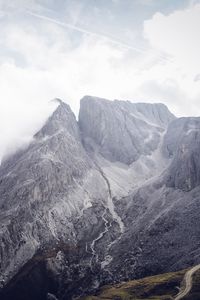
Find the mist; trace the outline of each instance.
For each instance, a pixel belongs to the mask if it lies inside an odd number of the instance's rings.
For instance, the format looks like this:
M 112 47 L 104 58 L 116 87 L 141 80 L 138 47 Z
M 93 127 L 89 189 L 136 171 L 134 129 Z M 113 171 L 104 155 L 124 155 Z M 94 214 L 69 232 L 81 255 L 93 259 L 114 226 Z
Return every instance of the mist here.
M 176 116 L 198 116 L 200 112 L 196 109 L 200 96 L 200 90 L 198 54 L 200 50 L 200 46 L 198 42 L 199 15 L 200 5 L 197 1 L 190 1 L 182 2 L 182 6 L 175 3 L 173 7 L 162 6 L 155 1 L 112 1 L 106 6 L 87 4 L 81 1 L 72 2 L 68 1 L 61 1 L 59 6 L 53 1 L 48 4 L 44 1 L 8 1 L 0 0 L 0 21 L 1 25 L 0 38 L 1 49 L 0 54 L 0 157 L 28 143 L 54 109 L 48 105 L 50 100 L 57 97 L 68 103 L 78 117 L 80 99 L 85 95 L 92 95 L 113 100 L 117 99 L 135 102 L 164 102 Z M 136 10 L 138 17 L 137 23 L 129 14 L 124 18 L 124 9 Z M 102 13 L 106 21 L 101 22 Z M 185 48 L 185 40 L 190 41 Z

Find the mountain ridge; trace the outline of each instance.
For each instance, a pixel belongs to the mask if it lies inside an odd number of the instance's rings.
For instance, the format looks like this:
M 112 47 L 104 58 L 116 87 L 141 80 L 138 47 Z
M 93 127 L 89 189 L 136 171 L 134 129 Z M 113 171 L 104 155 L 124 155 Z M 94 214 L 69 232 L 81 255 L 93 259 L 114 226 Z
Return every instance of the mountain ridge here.
M 0 218 L 2 226 L 0 233 L 0 263 L 2 288 L 15 276 L 16 280 L 10 292 L 20 299 L 27 299 L 28 290 L 24 290 L 23 283 L 20 279 L 20 271 L 39 251 L 41 259 L 34 267 L 32 273 L 27 273 L 23 279 L 28 285 L 41 283 L 38 295 L 29 296 L 30 300 L 36 298 L 43 300 L 48 291 L 60 299 L 68 299 L 90 293 L 103 284 L 117 282 L 159 273 L 166 271 L 174 271 L 198 262 L 200 258 L 198 251 L 198 225 L 199 178 L 198 172 L 200 165 L 198 150 L 200 137 L 198 133 L 200 124 L 198 118 L 176 119 L 163 105 L 139 104 L 110 101 L 98 98 L 87 97 L 82 100 L 78 122 L 68 105 L 59 100 L 59 105 L 28 147 L 4 161 L 0 171 L 0 205 L 1 209 Z M 183 144 L 188 155 L 186 162 L 180 154 Z M 191 186 L 186 181 L 188 173 L 191 177 Z M 184 170 L 182 176 L 177 175 L 179 170 Z M 5 300 L 10 300 L 9 295 L 4 295 Z M 54 253 L 48 258 L 45 253 Z M 193 252 L 193 259 L 187 254 Z

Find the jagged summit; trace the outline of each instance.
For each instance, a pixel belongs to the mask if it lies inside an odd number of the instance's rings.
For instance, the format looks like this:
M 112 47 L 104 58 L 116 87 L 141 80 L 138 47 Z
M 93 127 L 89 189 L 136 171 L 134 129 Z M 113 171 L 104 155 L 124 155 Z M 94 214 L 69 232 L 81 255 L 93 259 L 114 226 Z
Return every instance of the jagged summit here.
M 124 101 L 111 101 L 100 98 L 88 96 L 85 96 L 81 101 L 80 105 L 79 120 L 79 125 L 84 137 L 84 141 L 86 146 L 90 147 L 95 144 L 99 151 L 104 157 L 114 161 L 120 161 L 127 164 L 130 164 L 138 159 L 142 155 L 151 154 L 157 147 L 159 143 L 161 134 L 170 122 L 175 119 L 175 116 L 171 114 L 166 106 L 161 104 L 135 103 Z
M 176 119 L 163 104 L 133 103 L 127 101 L 111 101 L 86 95 L 81 101 L 78 123 L 68 104 L 58 99 L 58 106 L 27 148 L 9 158 L 0 169 L 0 288 L 7 285 L 0 297 L 4 300 L 20 299 L 45 300 L 48 294 L 55 295 L 57 299 L 69 300 L 94 291 L 102 284 L 126 280 L 187 267 L 200 262 L 199 247 L 200 210 L 199 205 L 200 183 L 200 157 L 199 153 L 200 141 L 200 118 L 186 118 Z
M 55 98 L 50 101 L 53 102 L 60 104 L 63 104 L 64 103 L 63 100 L 62 100 L 59 98 Z
M 176 118 L 169 110 L 167 106 L 165 104 L 161 103 L 154 103 L 136 102 L 120 100 L 115 99 L 114 101 L 113 101 L 98 97 L 90 96 L 87 95 L 82 98 L 80 102 L 81 103 L 81 107 L 86 107 L 84 106 L 91 107 L 92 110 L 95 106 L 96 106 L 108 108 L 109 107 L 113 107 L 117 106 L 123 108 L 125 109 L 123 110 L 130 110 L 130 112 L 136 116 L 136 117 L 141 118 L 147 121 L 151 121 L 153 124 L 158 125 L 162 127 L 166 127 L 172 120 Z
M 76 122 L 76 118 L 69 105 L 61 100 L 59 99 L 54 99 L 58 105 L 54 112 L 53 113 L 48 119 L 44 126 L 42 128 L 37 134 L 36 132 L 35 138 L 40 138 L 46 135 L 46 136 L 50 136 L 55 133 L 59 131 L 64 130 L 76 135 L 77 136 L 79 135 L 78 130 L 78 128 Z

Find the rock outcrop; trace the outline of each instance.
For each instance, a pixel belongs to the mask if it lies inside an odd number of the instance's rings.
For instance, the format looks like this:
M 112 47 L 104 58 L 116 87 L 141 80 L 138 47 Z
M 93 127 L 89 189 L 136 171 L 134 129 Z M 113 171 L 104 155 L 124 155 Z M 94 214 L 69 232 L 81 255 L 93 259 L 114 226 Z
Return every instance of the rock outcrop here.
M 29 300 L 50 298 L 61 299 L 69 299 L 95 291 L 102 284 L 126 280 L 183 268 L 200 261 L 199 246 L 199 222 L 200 164 L 199 154 L 200 136 L 200 118 L 184 118 L 176 119 L 163 104 L 137 104 L 115 100 L 111 102 L 107 100 L 87 96 L 82 99 L 78 123 L 68 105 L 59 100 L 58 107 L 27 148 L 4 160 L 0 168 L 0 283 L 2 288 L 1 299 L 8 300 L 14 299 Z
M 67 104 L 60 102 L 59 106 L 44 126 L 35 136 L 33 141 L 28 148 L 19 152 L 12 157 L 8 159 L 2 164 L 0 172 L 0 204 L 1 210 L 0 217 L 1 221 L 0 238 L 0 244 L 1 272 L 2 280 L 6 281 L 16 273 L 21 267 L 25 263 L 40 249 L 51 243 L 54 244 L 61 240 L 73 242 L 74 226 L 70 219 L 81 213 L 85 205 L 82 197 L 85 197 L 84 184 L 89 184 L 91 174 L 90 172 L 92 163 L 86 153 L 81 143 L 79 129 L 75 117 L 70 108 Z
M 102 155 L 102 156 L 111 161 L 118 161 L 129 165 L 138 159 L 142 155 L 150 155 L 158 146 L 161 133 L 166 129 L 168 124 L 175 118 L 169 111 L 165 105 L 161 104 L 152 104 L 134 103 L 116 100 L 112 102 L 107 100 L 86 96 L 81 101 L 79 117 L 79 123 L 83 138 L 84 143 L 88 150 L 99 151 Z
M 173 158 L 166 180 L 166 186 L 172 187 L 180 189 L 184 191 L 189 191 L 196 187 L 200 185 L 200 151 L 199 153 L 200 145 L 200 118 L 180 118 L 171 123 L 165 137 L 164 146 L 165 152 L 172 156 Z

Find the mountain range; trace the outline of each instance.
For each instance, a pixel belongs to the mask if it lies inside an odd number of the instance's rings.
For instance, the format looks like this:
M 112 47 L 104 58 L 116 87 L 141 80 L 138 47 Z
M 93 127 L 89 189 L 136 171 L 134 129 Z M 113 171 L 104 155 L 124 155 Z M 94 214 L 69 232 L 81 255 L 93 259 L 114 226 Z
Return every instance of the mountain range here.
M 112 284 L 166 272 L 172 272 L 186 268 L 200 262 L 200 204 L 200 118 L 194 117 L 176 118 L 164 104 L 134 103 L 127 101 L 111 101 L 86 95 L 81 101 L 78 121 L 68 105 L 56 98 L 57 105 L 56 109 L 28 146 L 3 159 L 0 169 L 0 295 L 3 300 L 75 299 L 92 293 L 105 284 Z

